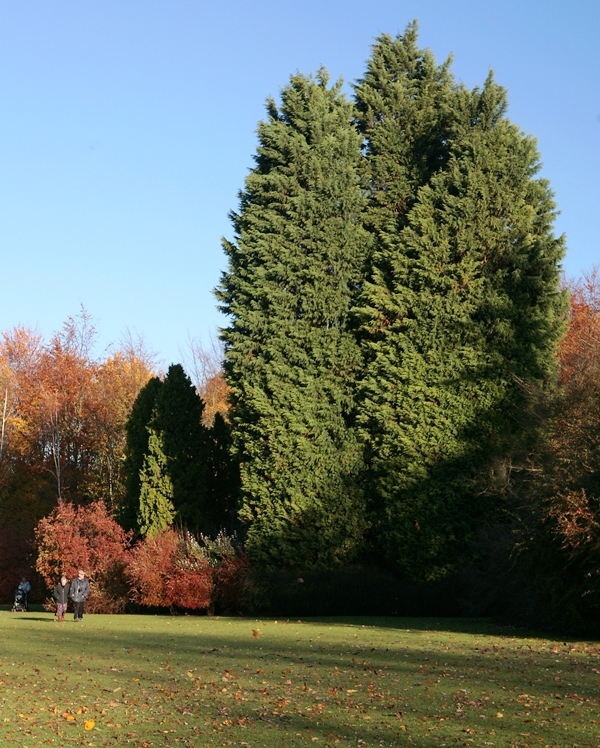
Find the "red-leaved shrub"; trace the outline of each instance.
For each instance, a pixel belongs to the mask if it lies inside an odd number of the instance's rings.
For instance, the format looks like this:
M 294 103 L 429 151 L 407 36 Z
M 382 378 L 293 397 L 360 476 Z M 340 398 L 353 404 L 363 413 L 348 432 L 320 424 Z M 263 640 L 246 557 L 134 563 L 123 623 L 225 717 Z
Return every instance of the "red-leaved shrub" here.
M 91 591 L 86 607 L 89 612 L 104 613 L 122 612 L 127 602 L 127 588 L 124 572 L 129 560 L 130 534 L 125 532 L 109 513 L 104 503 L 99 501 L 86 506 L 77 506 L 59 499 L 59 504 L 49 516 L 41 520 L 36 527 L 37 557 L 36 568 L 50 590 L 54 587 L 63 573 L 71 580 L 76 576 L 78 569 L 83 569 L 90 580 Z
M 131 584 L 131 592 L 133 600 L 145 606 L 160 607 L 176 607 L 194 610 L 208 609 L 212 606 L 214 589 L 213 569 L 208 560 L 201 552 L 197 543 L 188 533 L 175 531 L 169 528 L 151 538 L 147 537 L 134 548 L 127 571 L 127 576 Z
M 238 551 L 235 555 L 223 555 L 214 571 L 216 595 L 216 601 L 220 610 L 230 614 L 239 612 L 241 597 L 250 568 L 250 562 L 246 554 L 242 551 Z

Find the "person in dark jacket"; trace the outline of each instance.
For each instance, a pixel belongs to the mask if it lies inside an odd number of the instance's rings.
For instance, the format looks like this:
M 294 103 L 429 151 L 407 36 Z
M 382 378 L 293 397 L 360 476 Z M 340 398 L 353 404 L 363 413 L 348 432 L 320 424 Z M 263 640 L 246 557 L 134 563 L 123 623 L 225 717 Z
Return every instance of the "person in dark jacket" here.
M 67 577 L 63 574 L 60 580 L 55 587 L 53 591 L 53 596 L 56 602 L 57 608 L 56 612 L 57 620 L 60 622 L 65 621 L 64 616 L 67 610 L 70 589 L 68 583 Z
M 77 577 L 71 583 L 69 595 L 74 603 L 74 621 L 81 621 L 83 617 L 83 613 L 84 603 L 88 597 L 90 592 L 90 585 L 88 579 L 85 578 L 85 572 L 79 569 Z

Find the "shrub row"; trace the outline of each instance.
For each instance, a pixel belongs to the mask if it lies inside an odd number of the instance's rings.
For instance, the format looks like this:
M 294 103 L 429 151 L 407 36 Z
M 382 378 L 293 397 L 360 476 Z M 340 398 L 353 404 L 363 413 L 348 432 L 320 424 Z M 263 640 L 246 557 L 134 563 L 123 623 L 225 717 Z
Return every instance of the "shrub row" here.
M 82 568 L 91 580 L 91 591 L 87 606 L 88 612 L 105 613 L 121 613 L 131 604 L 157 608 L 234 612 L 249 566 L 246 556 L 231 537 L 221 533 L 214 540 L 203 536 L 196 537 L 184 530 L 167 529 L 153 537 L 133 542 L 131 533 L 125 532 L 109 513 L 102 501 L 80 507 L 61 500 L 56 509 L 39 523 L 36 530 L 37 559 L 36 568 L 50 591 L 63 573 L 70 579 Z

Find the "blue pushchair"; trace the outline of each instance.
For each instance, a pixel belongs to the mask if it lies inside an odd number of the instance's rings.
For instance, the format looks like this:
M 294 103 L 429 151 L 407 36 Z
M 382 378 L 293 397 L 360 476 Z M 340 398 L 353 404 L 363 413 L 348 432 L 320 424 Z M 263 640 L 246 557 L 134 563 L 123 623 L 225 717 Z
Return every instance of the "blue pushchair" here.
M 15 595 L 12 612 L 27 612 L 28 608 L 28 603 L 29 591 L 31 590 L 31 586 L 29 582 L 21 582 L 15 591 Z

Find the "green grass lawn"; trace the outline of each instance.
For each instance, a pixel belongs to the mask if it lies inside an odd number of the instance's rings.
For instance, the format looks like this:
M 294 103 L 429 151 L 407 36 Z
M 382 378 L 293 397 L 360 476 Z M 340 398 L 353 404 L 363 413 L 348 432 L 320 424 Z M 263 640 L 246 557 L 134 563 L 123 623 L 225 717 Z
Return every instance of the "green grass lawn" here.
M 47 613 L 14 614 L 0 611 L 0 745 L 28 747 L 41 745 L 136 746 L 230 746 L 359 746 L 600 746 L 600 647 L 595 643 L 554 640 L 475 621 L 435 619 L 334 619 L 297 621 L 145 616 L 86 616 L 83 623 L 58 623 Z

